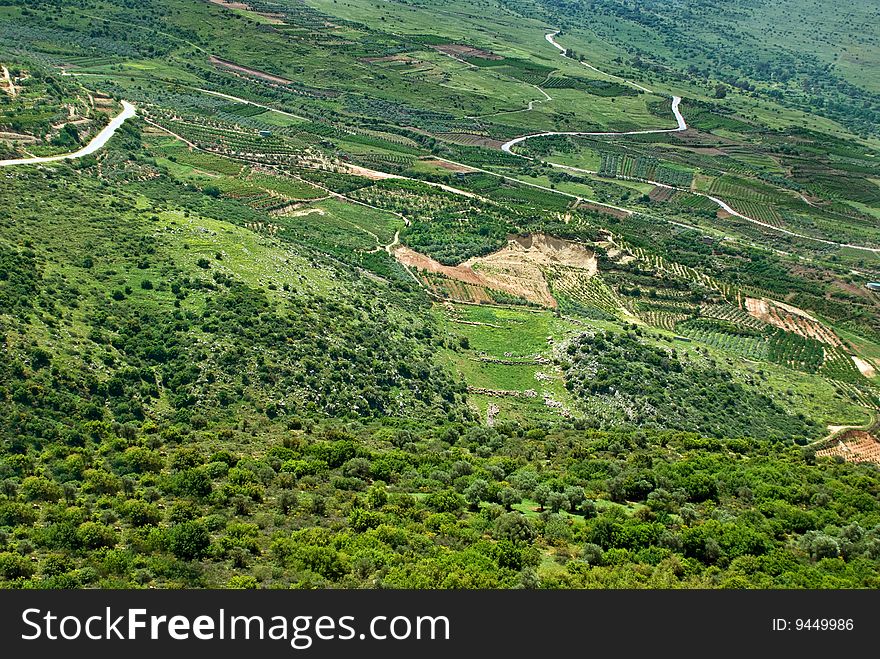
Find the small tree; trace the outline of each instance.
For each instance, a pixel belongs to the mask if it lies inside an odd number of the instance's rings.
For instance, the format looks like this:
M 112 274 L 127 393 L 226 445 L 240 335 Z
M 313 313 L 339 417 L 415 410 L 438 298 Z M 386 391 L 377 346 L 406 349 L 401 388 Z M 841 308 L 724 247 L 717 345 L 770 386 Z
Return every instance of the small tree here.
M 370 509 L 378 509 L 383 507 L 387 503 L 388 497 L 384 484 L 380 482 L 373 485 L 368 491 L 366 497 L 366 503 Z
M 105 525 L 99 523 L 88 521 L 80 525 L 77 530 L 77 537 L 81 545 L 89 549 L 96 549 L 115 546 L 119 540 L 113 529 Z
M 534 490 L 534 497 L 540 507 L 541 511 L 543 511 L 548 503 L 552 492 L 550 486 L 546 483 L 539 483 Z
M 536 534 L 535 530 L 531 522 L 524 516 L 518 513 L 507 513 L 496 519 L 494 529 L 494 535 L 500 539 L 507 539 L 513 542 L 531 542 L 534 538 Z
M 4 552 L 0 554 L 0 578 L 7 580 L 12 580 L 20 578 L 26 578 L 32 576 L 35 570 L 31 561 L 21 555 L 9 552 Z
M 604 553 L 602 549 L 599 545 L 592 543 L 586 543 L 581 552 L 581 559 L 590 565 L 602 565 L 604 556 Z
M 547 498 L 546 504 L 553 513 L 558 513 L 563 510 L 569 510 L 571 506 L 569 501 L 565 494 L 560 492 L 551 492 Z
M 586 500 L 584 488 L 580 486 L 570 486 L 565 488 L 565 492 L 564 493 L 570 505 L 570 510 L 577 511 Z
M 505 510 L 509 512 L 513 506 L 521 502 L 522 498 L 521 494 L 516 490 L 510 487 L 506 487 L 501 489 L 498 495 L 499 502 L 504 506 Z
M 485 500 L 488 498 L 489 492 L 488 483 L 482 479 L 476 479 L 465 489 L 464 494 L 465 498 L 473 510 L 478 509 L 480 502 Z
M 210 536 L 204 525 L 196 521 L 186 521 L 172 527 L 169 532 L 169 548 L 176 557 L 183 560 L 193 560 L 202 557 L 210 544 Z
M 425 500 L 426 505 L 437 512 L 442 512 L 457 513 L 462 509 L 465 502 L 461 496 L 456 492 L 452 490 L 442 490 L 429 495 Z
M 838 556 L 840 552 L 840 546 L 837 539 L 824 533 L 817 531 L 808 531 L 801 539 L 800 543 L 802 547 L 809 555 L 812 561 L 817 561 L 824 558 L 834 558 Z
M 278 497 L 278 506 L 279 512 L 286 515 L 293 509 L 297 508 L 298 502 L 297 494 L 288 490 L 284 490 Z

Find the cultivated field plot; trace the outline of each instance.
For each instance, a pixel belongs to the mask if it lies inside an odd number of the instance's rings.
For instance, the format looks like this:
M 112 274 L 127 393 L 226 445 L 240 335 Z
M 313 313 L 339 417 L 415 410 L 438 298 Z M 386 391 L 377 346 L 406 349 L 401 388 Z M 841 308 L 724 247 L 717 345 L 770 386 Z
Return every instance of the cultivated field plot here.
M 622 314 L 626 317 L 635 315 L 626 306 L 619 296 L 605 283 L 601 275 L 586 276 L 581 272 L 568 268 L 554 266 L 549 268 L 551 286 L 554 293 L 578 304 L 590 308 L 594 308 L 613 316 Z
M 454 266 L 448 266 L 406 247 L 398 248 L 394 254 L 400 262 L 418 272 L 430 273 L 509 296 L 513 300 L 545 307 L 555 308 L 558 304 L 551 292 L 548 278 L 554 269 L 566 271 L 570 278 L 587 280 L 597 274 L 597 260 L 592 250 L 579 243 L 557 239 L 541 234 L 518 236 L 508 240 L 504 247 L 483 257 L 472 258 Z M 431 278 L 432 285 L 437 283 L 437 278 Z
M 283 231 L 304 244 L 320 244 L 333 253 L 349 253 L 355 251 L 374 251 L 392 243 L 395 235 L 404 225 L 403 220 L 395 215 L 355 203 L 337 199 L 328 199 L 309 205 L 287 210 L 274 216 L 276 222 L 283 227 Z
M 573 405 L 564 386 L 561 374 L 553 362 L 554 346 L 576 330 L 578 326 L 549 312 L 496 306 L 447 304 L 441 307 L 451 330 L 457 337 L 458 348 L 446 353 L 451 365 L 467 380 L 473 403 L 478 406 L 484 419 L 489 415 L 493 422 L 530 419 L 537 420 L 563 417 L 574 414 Z
M 848 431 L 836 440 L 836 444 L 828 448 L 822 449 L 816 452 L 817 457 L 838 457 L 850 462 L 860 463 L 864 462 L 880 464 L 880 442 L 871 433 L 860 431 Z

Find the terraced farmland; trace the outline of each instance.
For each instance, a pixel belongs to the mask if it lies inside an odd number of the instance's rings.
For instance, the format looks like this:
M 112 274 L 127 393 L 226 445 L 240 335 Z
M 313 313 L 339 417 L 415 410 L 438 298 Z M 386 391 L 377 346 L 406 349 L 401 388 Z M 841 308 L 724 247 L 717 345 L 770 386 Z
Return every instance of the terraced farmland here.
M 612 315 L 617 316 L 621 315 L 632 316 L 632 312 L 625 306 L 623 302 L 604 281 L 601 275 L 586 276 L 583 272 L 570 268 L 550 267 L 548 270 L 552 289 L 555 293 L 568 298 L 587 307 L 593 307 Z

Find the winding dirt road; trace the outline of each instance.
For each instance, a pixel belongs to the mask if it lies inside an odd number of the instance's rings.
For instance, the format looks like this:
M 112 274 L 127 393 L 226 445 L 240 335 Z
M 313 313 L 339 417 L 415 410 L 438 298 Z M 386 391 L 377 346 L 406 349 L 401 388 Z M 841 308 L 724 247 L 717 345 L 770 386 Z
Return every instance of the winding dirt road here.
M 633 178 L 656 186 L 699 196 L 709 199 L 730 215 L 764 228 L 793 237 L 839 248 L 848 248 L 880 255 L 880 248 L 837 242 L 826 239 L 810 236 L 766 223 L 748 216 L 734 209 L 722 199 L 708 194 L 653 181 Z M 587 136 L 610 137 L 683 132 L 689 128 L 680 110 L 681 97 L 673 95 L 671 108 L 678 127 L 670 129 L 653 129 L 619 132 L 594 132 L 578 131 L 544 132 L 521 136 L 504 143 L 500 148 L 507 153 L 533 162 L 535 158 L 516 153 L 512 150 L 514 146 L 533 138 L 559 135 L 564 136 Z M 585 62 L 579 63 L 596 72 L 634 87 L 647 93 L 655 92 L 639 84 L 612 74 L 607 73 Z M 556 163 L 541 159 L 548 165 L 557 168 L 594 175 L 599 172 Z M 566 49 L 555 40 L 557 31 L 545 35 L 546 40 L 558 49 L 563 57 L 569 58 Z M 627 209 L 620 209 L 632 214 L 638 212 Z
M 632 135 L 638 135 L 681 132 L 688 129 L 686 122 L 679 109 L 681 98 L 673 95 L 671 108 L 678 124 L 677 128 L 667 129 L 650 129 L 620 132 L 598 132 L 576 131 L 554 131 L 538 133 L 517 137 L 505 143 L 501 146 L 502 150 L 513 155 L 521 155 L 511 152 L 512 147 L 527 140 L 539 137 L 556 136 L 589 136 L 612 137 Z
M 30 165 L 82 158 L 98 151 L 106 144 L 126 120 L 136 115 L 136 109 L 130 102 L 122 100 L 123 110 L 84 147 L 73 153 L 51 156 L 4 160 L 0 160 L 0 167 L 20 165 Z
M 130 102 L 122 100 L 123 110 L 84 147 L 75 152 L 61 155 L 0 160 L 0 167 L 20 165 L 32 165 L 81 158 L 96 152 L 104 146 L 126 120 L 136 115 L 136 109 Z M 570 131 L 556 132 L 542 132 L 517 137 L 503 144 L 500 148 L 505 152 L 531 161 L 536 159 L 513 152 L 513 147 L 527 140 L 539 137 L 558 135 L 611 137 L 631 135 L 674 133 L 688 130 L 688 125 L 680 110 L 681 97 L 672 95 L 671 109 L 678 125 L 674 128 L 615 132 Z M 704 197 L 712 201 L 730 215 L 770 230 L 794 237 L 840 248 L 848 248 L 880 255 L 880 248 L 838 242 L 806 235 L 771 225 L 738 212 L 723 200 L 708 194 L 647 180 L 649 184 Z M 594 203 L 630 214 L 644 213 L 571 194 L 487 170 L 472 168 L 491 175 L 579 200 Z M 282 110 L 211 90 L 195 88 L 204 93 L 260 107 L 295 118 L 301 118 Z M 582 60 L 580 64 L 596 72 L 648 93 L 655 93 L 646 87 L 616 75 L 605 72 Z M 546 40 L 560 51 L 560 55 L 569 59 L 566 49 L 555 40 L 558 30 L 545 35 Z M 549 161 L 543 161 L 552 167 L 591 174 L 596 172 Z M 427 182 L 429 184 L 457 194 L 479 197 L 471 193 L 437 183 Z M 552 97 L 537 85 L 532 85 L 544 95 L 546 99 L 530 102 L 528 109 L 532 109 L 533 103 L 551 101 Z M 169 133 L 167 128 L 153 124 Z M 185 142 L 181 136 L 170 133 Z M 4 67 L 3 72 L 5 78 L 8 74 Z
M 591 70 L 598 73 L 617 80 L 634 87 L 646 93 L 653 93 L 653 91 L 639 84 L 621 77 L 603 71 L 588 63 L 583 61 L 579 61 L 582 65 Z M 545 35 L 546 40 L 560 51 L 562 56 L 568 58 L 567 49 L 560 45 L 555 39 L 556 35 L 559 35 L 559 30 Z
M 516 155 L 511 149 L 516 145 L 532 138 L 561 135 L 566 136 L 592 136 L 609 137 L 680 132 L 688 129 L 686 121 L 679 109 L 682 98 L 673 95 L 671 108 L 678 127 L 669 129 L 652 129 L 618 132 L 556 131 L 536 133 L 518 137 L 511 140 L 501 146 L 502 151 Z M 636 88 L 647 93 L 655 93 L 641 85 L 615 75 L 607 73 L 585 62 L 579 63 L 591 70 Z M 554 40 L 559 31 L 546 34 L 545 39 L 558 49 L 562 57 L 570 59 L 565 48 Z

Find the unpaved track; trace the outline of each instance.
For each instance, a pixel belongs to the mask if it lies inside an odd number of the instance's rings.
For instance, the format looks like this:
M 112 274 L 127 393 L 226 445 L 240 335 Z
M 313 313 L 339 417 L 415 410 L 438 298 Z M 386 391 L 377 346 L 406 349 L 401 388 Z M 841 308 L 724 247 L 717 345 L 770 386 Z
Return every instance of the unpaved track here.
M 53 156 L 25 158 L 21 159 L 0 160 L 0 166 L 30 165 L 82 158 L 92 154 L 99 150 L 107 143 L 126 120 L 136 115 L 136 109 L 130 102 L 122 101 L 123 110 L 84 147 L 72 153 Z
M 442 160 L 448 163 L 462 167 L 467 167 L 474 171 L 486 174 L 512 182 L 569 198 L 581 202 L 585 202 L 603 206 L 610 209 L 620 211 L 629 215 L 634 215 L 636 211 L 613 205 L 609 203 L 596 200 L 566 192 L 506 175 L 490 170 L 468 165 L 437 156 L 436 160 Z
M 192 149 L 201 150 L 197 145 L 178 134 L 151 120 L 145 117 L 144 121 L 148 124 L 183 142 L 188 145 Z
M 349 164 L 343 166 L 347 173 L 357 176 L 368 178 L 372 180 L 386 180 L 390 179 L 407 180 L 423 184 L 440 189 L 447 192 L 461 196 L 482 201 L 488 203 L 492 201 L 475 193 L 437 182 L 424 180 L 367 168 L 361 166 Z M 446 159 L 436 158 L 440 161 Z
M 534 110 L 534 104 L 543 103 L 552 101 L 553 99 L 546 91 L 539 86 L 534 84 L 529 85 L 534 88 L 543 95 L 544 99 L 538 99 L 530 100 L 525 108 L 523 108 L 516 110 L 504 110 L 482 115 L 469 116 L 470 119 L 476 119 L 493 117 L 503 115 L 520 113 Z
M 705 197 L 713 202 L 730 215 L 761 227 L 793 237 L 839 248 L 848 248 L 880 255 L 880 248 L 846 243 L 840 243 L 826 239 L 814 237 L 769 224 L 740 213 L 720 198 L 708 194 L 649 180 L 643 182 L 660 187 Z M 672 129 L 655 129 L 620 132 L 587 132 L 573 131 L 536 133 L 515 138 L 502 145 L 501 149 L 509 154 L 533 161 L 531 157 L 516 153 L 511 149 L 516 145 L 530 139 L 556 135 L 613 137 L 631 135 L 674 133 L 687 130 L 688 126 L 679 108 L 682 98 L 673 95 L 671 108 L 678 126 Z M 648 88 L 618 76 L 604 72 L 585 62 L 579 63 L 597 72 L 649 93 L 654 93 Z M 541 160 L 552 167 L 590 174 L 598 174 L 594 171 Z M 554 40 L 559 31 L 546 34 L 545 39 L 557 48 L 563 57 L 568 58 L 566 49 Z M 631 214 L 638 212 L 627 209 L 617 208 Z
M 860 425 L 828 425 L 827 427 L 829 434 L 819 439 L 813 441 L 808 444 L 811 446 L 820 445 L 833 439 L 838 435 L 850 430 L 856 430 L 868 432 L 875 424 L 877 420 L 875 413 L 870 412 L 870 422 Z
M 677 96 L 672 96 L 672 111 L 677 123 L 677 127 L 669 129 L 652 129 L 618 132 L 597 132 L 577 131 L 547 132 L 537 133 L 518 137 L 503 144 L 500 148 L 505 152 L 514 154 L 511 150 L 513 146 L 532 138 L 560 135 L 579 136 L 595 136 L 608 137 L 680 132 L 688 129 L 686 121 L 678 108 L 682 99 Z M 641 85 L 615 75 L 607 73 L 585 62 L 579 63 L 593 71 L 636 88 L 647 93 L 655 93 Z M 558 31 L 545 35 L 546 40 L 558 49 L 562 57 L 569 59 L 566 49 L 557 42 L 554 37 L 558 34 Z
M 677 128 L 667 129 L 651 129 L 617 132 L 559 131 L 551 131 L 527 135 L 515 138 L 505 143 L 501 147 L 502 150 L 513 155 L 519 155 L 512 152 L 512 147 L 527 140 L 539 137 L 556 136 L 589 136 L 610 137 L 682 132 L 688 128 L 686 122 L 679 109 L 679 105 L 681 101 L 681 97 L 673 96 L 671 108 L 678 124 Z
M 304 117 L 279 109 L 242 98 L 223 93 L 201 88 L 194 88 L 201 92 L 236 102 L 254 106 L 292 118 L 300 120 L 307 121 Z
M 646 93 L 653 93 L 653 91 L 637 83 L 603 71 L 586 62 L 580 61 L 580 64 L 593 71 L 632 86 Z M 567 57 L 567 49 L 555 41 L 555 37 L 560 31 L 556 31 L 545 35 L 546 40 L 558 49 L 563 57 Z
M 644 181 L 655 186 L 674 190 L 707 198 L 717 204 L 724 211 L 733 216 L 759 226 L 793 237 L 841 248 L 848 248 L 875 253 L 880 253 L 880 248 L 875 248 L 859 245 L 840 243 L 829 240 L 806 235 L 766 223 L 747 216 L 735 210 L 720 198 L 708 194 L 657 182 L 649 180 Z M 553 166 L 558 166 L 553 163 L 547 163 Z
M 400 242 L 399 237 L 400 239 L 400 230 L 397 230 L 393 238 L 392 242 L 384 246 L 384 249 L 387 253 L 392 254 L 395 248 Z

